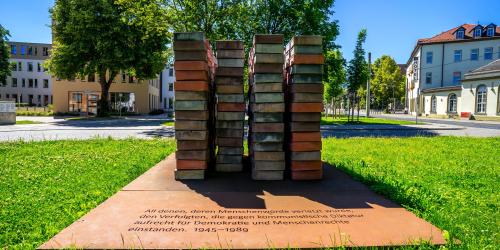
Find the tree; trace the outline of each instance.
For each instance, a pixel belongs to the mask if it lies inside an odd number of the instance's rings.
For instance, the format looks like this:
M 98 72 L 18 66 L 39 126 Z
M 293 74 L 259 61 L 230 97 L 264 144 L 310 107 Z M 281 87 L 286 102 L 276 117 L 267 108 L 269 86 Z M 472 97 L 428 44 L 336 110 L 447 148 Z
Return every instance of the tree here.
M 358 89 L 365 84 L 368 78 L 368 70 L 367 63 L 365 59 L 365 52 L 363 46 L 366 39 L 367 34 L 366 29 L 362 29 L 358 34 L 358 36 L 354 52 L 354 57 L 350 60 L 347 71 L 348 81 L 348 92 L 350 101 L 350 105 L 349 105 L 352 110 L 352 117 L 354 117 L 354 104 L 358 101 L 357 94 Z
M 98 73 L 101 90 L 101 97 L 99 101 L 98 116 L 105 116 L 109 113 L 108 93 L 113 80 L 121 70 L 140 79 L 154 78 L 164 67 L 167 60 L 167 46 L 171 36 L 168 23 L 169 19 L 163 1 L 157 0 L 56 0 L 54 6 L 51 10 L 53 39 L 52 54 L 46 65 L 53 76 L 64 79 L 72 79 Z
M 387 55 L 383 55 L 383 56 L 375 60 L 373 67 L 374 77 L 371 83 L 371 88 L 372 94 L 374 98 L 374 105 L 379 108 L 388 108 L 388 104 L 396 101 L 394 100 L 400 100 L 404 95 L 404 91 L 405 79 L 401 72 L 399 67 L 393 58 Z
M 333 115 L 335 115 L 336 104 L 338 103 L 338 97 L 343 93 L 343 89 L 342 85 L 345 83 L 346 79 L 345 64 L 345 60 L 342 55 L 341 51 L 338 49 L 334 49 L 325 51 L 325 58 L 323 79 L 324 89 L 324 102 L 327 104 L 332 104 L 331 108 L 333 112 Z
M 6 80 L 7 76 L 10 76 L 10 72 L 11 68 L 9 61 L 10 54 L 9 51 L 9 47 L 7 42 L 10 35 L 8 30 L 6 29 L 1 25 L 0 26 L 0 83 L 4 83 Z

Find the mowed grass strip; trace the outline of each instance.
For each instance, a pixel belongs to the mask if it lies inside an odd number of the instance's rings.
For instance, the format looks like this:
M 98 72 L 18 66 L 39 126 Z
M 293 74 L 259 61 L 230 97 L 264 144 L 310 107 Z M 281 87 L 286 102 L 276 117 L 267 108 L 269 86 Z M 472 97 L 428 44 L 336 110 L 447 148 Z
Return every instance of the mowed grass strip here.
M 115 193 L 121 188 L 153 166 L 175 150 L 174 140 L 157 139 L 149 140 L 127 139 L 128 140 L 94 139 L 93 140 L 77 141 L 70 140 L 64 141 L 18 142 L 0 143 L 0 248 L 15 249 L 34 249 Z
M 500 166 L 500 138 L 443 137 L 423 138 L 378 138 L 324 139 L 322 156 L 324 160 L 369 185 L 372 189 L 396 202 L 442 229 L 446 230 L 445 235 L 461 240 L 462 244 L 451 248 L 475 249 L 497 249 L 499 244 Z
M 321 120 L 321 125 L 415 125 L 415 122 L 413 121 L 396 120 L 379 118 L 365 117 L 359 117 L 359 122 L 356 117 L 355 115 L 354 121 L 350 122 L 349 123 L 346 116 L 341 116 L 337 118 L 329 117 L 322 117 Z M 420 125 L 425 123 L 418 122 L 419 126 Z

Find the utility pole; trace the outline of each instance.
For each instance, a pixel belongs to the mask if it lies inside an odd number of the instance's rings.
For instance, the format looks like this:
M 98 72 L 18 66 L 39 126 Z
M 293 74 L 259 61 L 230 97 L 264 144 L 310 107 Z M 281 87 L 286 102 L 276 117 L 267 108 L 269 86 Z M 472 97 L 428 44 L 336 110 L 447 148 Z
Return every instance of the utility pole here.
M 368 55 L 368 76 L 366 92 L 366 117 L 369 117 L 370 115 L 370 88 L 371 70 L 371 52 L 369 52 Z

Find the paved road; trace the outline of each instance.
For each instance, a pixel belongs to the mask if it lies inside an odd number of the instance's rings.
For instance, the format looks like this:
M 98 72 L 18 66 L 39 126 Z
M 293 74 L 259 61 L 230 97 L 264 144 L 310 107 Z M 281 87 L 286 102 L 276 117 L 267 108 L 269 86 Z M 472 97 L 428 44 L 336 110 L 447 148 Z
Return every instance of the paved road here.
M 492 129 L 500 130 L 500 122 L 488 121 L 461 120 L 442 119 L 432 118 L 427 118 L 419 117 L 418 120 L 426 123 L 443 124 L 460 126 L 467 127 L 475 128 Z M 384 114 L 380 115 L 371 115 L 374 117 L 397 120 L 415 121 L 415 117 L 413 116 L 398 114 L 393 115 L 389 114 Z
M 168 119 L 165 117 L 135 117 L 123 119 L 97 120 L 72 120 L 56 119 L 49 117 L 18 117 L 18 120 L 29 120 L 43 122 L 40 124 L 0 126 L 0 141 L 20 140 L 48 140 L 71 139 L 85 139 L 97 137 L 105 137 L 122 138 L 133 137 L 142 138 L 165 137 L 174 137 L 174 127 L 167 127 L 160 125 Z
M 49 140 L 72 139 L 85 139 L 99 137 L 125 138 L 130 137 L 144 138 L 167 137 L 173 137 L 175 133 L 173 128 L 160 125 L 169 119 L 161 116 L 146 116 L 144 117 L 132 117 L 121 119 L 99 120 L 73 120 L 55 119 L 51 117 L 18 117 L 18 120 L 29 120 L 41 122 L 41 124 L 21 125 L 0 126 L 0 141 L 27 140 Z M 352 137 L 399 137 L 422 136 L 441 136 L 445 135 L 458 136 L 478 136 L 482 137 L 491 136 L 500 136 L 500 131 L 495 124 L 484 124 L 477 126 L 471 123 L 466 126 L 462 124 L 447 124 L 430 122 L 426 120 L 426 125 L 356 125 L 322 126 L 321 130 L 323 137 L 335 137 L 339 138 Z

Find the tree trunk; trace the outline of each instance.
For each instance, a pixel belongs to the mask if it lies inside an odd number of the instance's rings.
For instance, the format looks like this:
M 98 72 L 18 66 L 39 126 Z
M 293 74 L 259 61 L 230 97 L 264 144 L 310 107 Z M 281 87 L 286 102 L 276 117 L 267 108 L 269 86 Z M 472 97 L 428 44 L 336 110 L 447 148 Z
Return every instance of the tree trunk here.
M 108 100 L 109 92 L 110 87 L 113 80 L 116 75 L 116 72 L 110 72 L 109 78 L 107 80 L 106 77 L 106 70 L 100 70 L 99 75 L 99 82 L 101 86 L 101 94 L 98 107 L 97 116 L 100 117 L 105 117 L 109 116 L 110 112 L 110 104 Z

